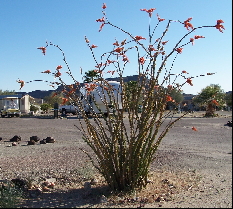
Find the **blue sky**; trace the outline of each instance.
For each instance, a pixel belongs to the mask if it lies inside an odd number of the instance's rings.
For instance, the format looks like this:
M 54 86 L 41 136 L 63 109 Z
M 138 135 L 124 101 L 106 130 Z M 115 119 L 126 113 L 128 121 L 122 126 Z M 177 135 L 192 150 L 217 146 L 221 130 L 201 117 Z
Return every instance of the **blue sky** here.
M 73 74 L 78 81 L 82 82 L 82 76 L 80 72 L 80 66 L 84 72 L 95 69 L 95 63 L 92 57 L 91 53 L 84 40 L 84 36 L 87 36 L 91 44 L 99 46 L 93 50 L 98 60 L 101 54 L 112 50 L 115 39 L 121 41 L 128 37 L 110 26 L 106 25 L 101 32 L 98 32 L 100 23 L 95 21 L 102 17 L 102 4 L 106 3 L 107 7 L 106 12 L 109 21 L 114 24 L 129 32 L 134 36 L 140 35 L 147 39 L 140 42 L 148 46 L 148 31 L 149 18 L 147 13 L 139 10 L 144 9 L 156 8 L 150 21 L 152 29 L 157 23 L 156 13 L 166 20 L 160 24 L 160 29 L 156 30 L 154 38 L 155 39 L 161 36 L 161 29 L 164 29 L 168 19 L 183 21 L 190 17 L 193 18 L 191 22 L 194 27 L 206 25 L 215 25 L 218 18 L 223 20 L 225 29 L 223 34 L 214 28 L 206 28 L 198 30 L 187 39 L 199 34 L 206 38 L 195 40 L 194 46 L 191 45 L 185 46 L 183 52 L 178 57 L 172 69 L 174 73 L 178 73 L 184 70 L 188 72 L 190 76 L 196 76 L 210 72 L 214 72 L 217 74 L 210 76 L 199 77 L 193 79 L 193 86 L 185 85 L 183 88 L 184 93 L 197 94 L 202 89 L 211 84 L 219 84 L 225 92 L 232 90 L 232 0 L 226 0 L 145 0 L 141 1 L 133 0 L 45 0 L 0 0 L 0 36 L 1 52 L 0 61 L 1 65 L 0 90 L 12 90 L 19 91 L 20 84 L 15 81 L 19 79 L 27 82 L 39 79 L 46 81 L 54 81 L 54 77 L 51 75 L 40 73 L 48 69 L 54 72 L 57 66 L 61 65 L 65 68 L 61 69 L 62 74 L 67 71 L 60 52 L 54 47 L 48 47 L 45 56 L 36 48 L 45 46 L 47 41 L 60 46 L 65 53 L 66 59 Z M 173 22 L 168 34 L 168 37 L 163 40 L 169 40 L 166 46 L 169 53 L 169 44 L 176 43 L 187 31 L 179 22 Z M 26 92 L 37 90 L 52 90 L 53 88 L 46 82 L 39 82 L 36 81 L 25 84 L 21 91 Z M 125 76 L 137 74 L 137 66 L 133 64 L 137 56 L 130 53 L 130 63 L 124 72 Z M 111 77 L 106 72 L 105 77 Z M 67 77 L 66 83 L 70 82 Z M 168 67 L 172 63 L 167 63 Z M 114 70 L 110 68 L 107 70 Z

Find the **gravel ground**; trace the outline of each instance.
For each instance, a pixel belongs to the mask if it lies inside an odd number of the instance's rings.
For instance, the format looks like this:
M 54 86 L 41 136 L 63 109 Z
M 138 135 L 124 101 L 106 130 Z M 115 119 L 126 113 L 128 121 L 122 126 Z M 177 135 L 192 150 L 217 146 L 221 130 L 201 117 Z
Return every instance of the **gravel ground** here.
M 0 142 L 0 180 L 20 178 L 32 183 L 30 196 L 17 206 L 23 208 L 53 208 L 57 207 L 61 208 L 90 207 L 94 208 L 101 207 L 150 207 L 185 208 L 189 207 L 200 208 L 232 208 L 232 127 L 227 126 L 226 123 L 232 120 L 231 112 L 221 112 L 221 117 L 217 118 L 202 118 L 200 113 L 191 114 L 179 121 L 174 126 L 162 141 L 151 168 L 151 178 L 152 182 L 144 192 L 139 194 L 140 201 L 136 198 L 130 199 L 119 197 L 116 199 L 105 199 L 103 196 L 107 190 L 104 181 L 96 172 L 93 168 L 87 157 L 79 148 L 89 149 L 83 140 L 81 132 L 73 125 L 79 122 L 74 116 L 67 119 L 10 118 L 0 118 L 0 136 L 2 139 Z M 38 136 L 41 140 L 51 136 L 55 139 L 55 143 L 28 145 L 27 144 L 31 136 Z M 38 185 L 42 185 L 46 181 L 55 181 L 55 186 L 43 190 L 43 192 L 35 193 L 39 190 Z M 19 135 L 22 139 L 16 146 L 12 146 L 12 142 L 8 141 L 15 135 Z M 97 184 L 92 186 L 91 190 L 86 189 L 84 184 L 92 179 L 97 179 Z M 193 126 L 197 128 L 197 132 L 192 130 Z

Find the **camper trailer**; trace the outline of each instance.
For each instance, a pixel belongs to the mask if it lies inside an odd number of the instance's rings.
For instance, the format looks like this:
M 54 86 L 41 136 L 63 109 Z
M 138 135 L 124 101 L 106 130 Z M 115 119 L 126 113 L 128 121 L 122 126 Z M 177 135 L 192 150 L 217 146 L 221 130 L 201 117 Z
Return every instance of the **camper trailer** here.
M 120 82 L 114 81 L 108 81 L 107 83 L 101 82 L 103 83 L 99 82 L 94 83 L 95 87 L 95 88 L 90 91 L 87 91 L 87 88 L 83 88 L 80 90 L 81 94 L 82 103 L 84 107 L 86 114 L 91 114 L 95 113 L 98 114 L 102 114 L 106 116 L 109 114 L 107 113 L 111 113 L 116 109 L 122 109 L 122 103 L 121 94 L 122 90 L 121 87 Z

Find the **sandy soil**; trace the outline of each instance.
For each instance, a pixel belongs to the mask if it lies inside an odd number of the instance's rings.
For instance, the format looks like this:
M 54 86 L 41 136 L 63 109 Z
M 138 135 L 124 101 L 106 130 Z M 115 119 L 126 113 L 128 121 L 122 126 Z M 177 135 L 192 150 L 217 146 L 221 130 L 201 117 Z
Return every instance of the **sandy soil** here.
M 175 125 L 165 137 L 156 155 L 156 157 L 151 167 L 151 182 L 146 189 L 139 193 L 128 196 L 106 196 L 109 194 L 104 181 L 96 172 L 91 165 L 87 157 L 79 148 L 89 149 L 83 141 L 81 132 L 73 125 L 78 123 L 74 116 L 67 119 L 10 118 L 0 118 L 0 136 L 2 139 L 0 142 L 0 180 L 19 178 L 29 180 L 34 184 L 34 189 L 30 189 L 31 193 L 18 207 L 25 208 L 79 208 L 86 207 L 97 208 L 101 207 L 105 208 L 130 207 L 134 208 L 141 207 L 148 207 L 185 208 L 189 207 L 198 208 L 232 208 L 232 127 L 226 126 L 227 122 L 232 120 L 231 112 L 221 112 L 221 117 L 217 118 L 202 118 L 200 113 L 191 114 L 179 121 Z M 28 145 L 27 144 L 31 136 L 37 136 L 42 140 L 49 136 L 55 138 L 55 143 Z M 55 186 L 37 194 L 35 191 L 35 187 L 47 179 L 55 180 Z M 14 147 L 9 140 L 15 135 L 21 136 L 21 141 Z M 90 187 L 91 179 L 96 179 L 97 183 L 87 190 L 84 186 L 86 181 Z M 192 130 L 193 126 L 197 128 L 197 132 Z

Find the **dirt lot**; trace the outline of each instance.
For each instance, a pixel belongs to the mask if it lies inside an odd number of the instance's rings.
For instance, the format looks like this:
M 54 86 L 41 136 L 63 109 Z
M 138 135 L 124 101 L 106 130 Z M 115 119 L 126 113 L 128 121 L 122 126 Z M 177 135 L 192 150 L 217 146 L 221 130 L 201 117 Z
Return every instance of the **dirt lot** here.
M 50 178 L 56 178 L 55 189 L 50 190 L 29 198 L 17 207 L 42 208 L 46 208 L 57 207 L 61 208 L 90 207 L 94 208 L 101 207 L 163 207 L 172 208 L 176 207 L 183 208 L 191 207 L 198 208 L 217 208 L 221 207 L 232 208 L 232 127 L 226 126 L 227 122 L 232 120 L 231 112 L 222 112 L 220 118 L 202 118 L 200 115 L 192 114 L 176 123 L 164 139 L 156 154 L 156 158 L 152 165 L 152 183 L 148 190 L 144 191 L 145 198 L 140 201 L 136 199 L 129 201 L 122 197 L 114 201 L 102 198 L 105 190 L 101 187 L 104 184 L 95 172 L 90 164 L 86 155 L 78 149 L 83 148 L 88 149 L 87 145 L 83 142 L 81 132 L 73 125 L 78 123 L 76 117 L 68 117 L 68 119 L 49 119 L 27 118 L 0 118 L 0 136 L 2 139 L 0 142 L 0 179 L 25 178 L 29 179 Z M 55 138 L 55 143 L 38 144 L 32 146 L 26 145 L 31 136 L 38 136 L 41 140 L 49 136 Z M 100 183 L 93 187 L 90 194 L 85 195 L 86 190 L 83 188 L 83 184 L 93 178 L 98 178 Z M 170 189 L 169 198 L 162 198 L 163 192 L 167 192 L 165 185 L 160 183 L 166 181 L 176 183 L 176 189 Z M 12 146 L 12 142 L 8 141 L 15 135 L 20 135 L 22 140 L 17 146 Z M 161 196 L 160 200 L 156 200 L 149 198 L 158 194 L 160 189 Z M 162 186 L 155 188 L 155 180 L 161 179 L 158 184 Z M 197 128 L 197 132 L 192 130 L 193 126 Z

